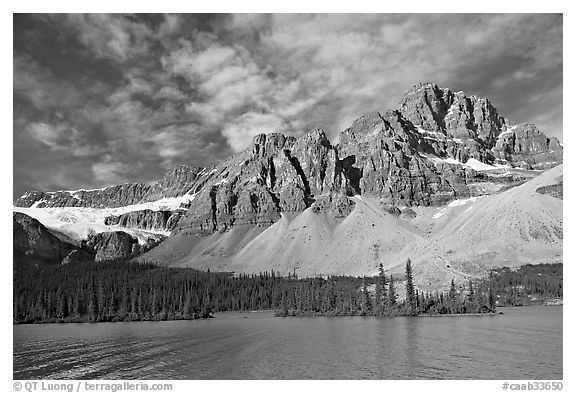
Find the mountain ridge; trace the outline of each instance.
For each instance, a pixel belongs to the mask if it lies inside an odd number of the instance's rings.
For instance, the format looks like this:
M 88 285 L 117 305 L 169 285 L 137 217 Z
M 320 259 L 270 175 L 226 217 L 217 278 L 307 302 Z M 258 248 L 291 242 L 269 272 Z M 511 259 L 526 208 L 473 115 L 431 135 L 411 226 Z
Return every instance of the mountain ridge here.
M 327 154 L 337 153 L 338 157 L 321 158 L 317 163 L 322 164 L 340 161 L 340 174 L 344 173 L 344 187 L 355 187 L 354 171 L 348 167 L 346 159 L 354 154 L 349 145 L 357 135 L 367 132 L 369 128 L 379 127 L 384 136 L 396 143 L 409 143 L 406 152 L 414 154 L 410 149 L 440 157 L 453 158 L 463 164 L 470 158 L 489 164 L 504 162 L 521 167 L 537 169 L 544 169 L 562 161 L 557 159 L 537 162 L 533 156 L 527 162 L 519 159 L 531 155 L 561 153 L 562 147 L 556 138 L 548 138 L 531 123 L 516 124 L 499 115 L 488 99 L 474 95 L 466 96 L 461 92 L 453 93 L 432 83 L 420 83 L 412 86 L 401 99 L 397 109 L 384 112 L 371 112 L 355 120 L 350 127 L 341 132 L 338 144 L 332 145 L 323 130 L 315 129 L 298 138 L 277 133 L 260 134 L 255 137 L 248 148 L 209 168 L 180 166 L 170 171 L 154 185 L 142 183 L 132 183 L 89 190 L 45 192 L 29 191 L 15 201 L 15 205 L 21 207 L 116 207 L 151 201 L 168 197 L 178 197 L 199 189 L 222 164 L 234 165 L 235 157 L 244 157 L 250 152 L 262 158 L 270 158 L 271 153 L 281 153 L 279 149 L 321 153 L 324 148 Z M 313 182 L 312 193 L 322 193 L 324 180 L 339 174 L 325 173 L 326 168 L 307 174 L 304 167 L 306 179 L 301 186 L 306 189 L 306 182 Z
M 138 229 L 139 243 L 146 244 L 147 231 L 159 231 L 171 235 L 166 244 L 175 244 L 170 238 L 177 237 L 189 250 L 181 249 L 182 255 L 190 255 L 201 248 L 206 256 L 219 247 L 224 250 L 220 265 L 228 266 L 231 253 L 245 252 L 234 260 L 243 268 L 242 255 L 255 255 L 243 250 L 258 237 L 270 229 L 288 236 L 297 229 L 290 216 L 297 222 L 311 220 L 306 226 L 321 231 L 308 236 L 318 242 L 341 223 L 362 214 L 370 217 L 384 211 L 387 225 L 373 224 L 382 232 L 408 221 L 418 222 L 423 211 L 513 188 L 562 163 L 562 146 L 556 138 L 549 138 L 530 123 L 515 123 L 500 115 L 488 99 L 440 88 L 434 83 L 421 83 L 412 86 L 401 99 L 396 109 L 365 114 L 340 133 L 337 144 L 333 145 L 322 129 L 315 129 L 297 138 L 277 132 L 256 135 L 248 148 L 209 168 L 181 166 L 170 171 L 155 184 L 133 183 L 93 190 L 45 192 L 28 192 L 15 201 L 15 210 L 53 222 L 62 230 L 67 224 L 58 224 L 59 217 L 76 220 L 74 214 L 90 212 L 92 220 L 98 220 L 97 231 L 127 228 Z M 553 184 L 542 192 L 561 196 L 561 185 Z M 409 252 L 392 247 L 399 259 Z M 161 245 L 148 254 L 158 255 L 166 249 Z M 290 252 L 282 250 L 284 262 L 290 260 Z M 330 223 L 319 220 L 320 214 L 329 218 Z M 215 262 L 212 257 L 202 257 L 206 263 Z M 371 234 L 372 228 L 362 228 Z M 330 264 L 323 264 L 329 272 Z

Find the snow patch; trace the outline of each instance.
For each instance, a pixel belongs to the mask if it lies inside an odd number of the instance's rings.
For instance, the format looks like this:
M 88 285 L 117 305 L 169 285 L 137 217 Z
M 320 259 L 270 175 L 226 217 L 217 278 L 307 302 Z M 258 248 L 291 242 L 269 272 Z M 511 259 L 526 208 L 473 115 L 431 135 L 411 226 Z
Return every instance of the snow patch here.
M 437 164 L 446 164 L 459 165 L 463 165 L 459 161 L 451 157 L 443 158 L 434 155 L 422 153 L 419 153 L 421 157 L 425 158 Z
M 513 129 L 514 131 L 518 126 L 516 125 L 512 125 L 514 126 L 509 127 L 503 132 L 498 136 L 498 139 L 500 139 L 504 136 L 513 133 Z
M 440 132 L 435 131 L 431 131 L 421 128 L 423 127 L 417 126 L 416 127 L 416 131 L 420 134 L 425 134 L 429 135 L 438 136 L 444 138 L 446 137 L 446 135 Z
M 220 180 L 212 184 L 215 186 L 228 183 L 229 182 L 227 178 L 224 178 Z
M 446 206 L 449 208 L 455 207 L 457 206 L 461 206 L 475 201 L 480 197 L 469 197 L 471 198 L 463 199 L 458 199 L 451 202 Z
M 67 191 L 58 191 L 61 192 L 66 192 L 72 194 L 80 192 L 86 192 L 97 191 L 101 191 L 105 190 L 110 187 L 101 187 L 103 188 L 87 189 L 82 189 Z
M 450 107 L 446 115 L 447 116 L 449 116 L 453 114 L 454 110 L 455 107 L 458 106 L 458 101 L 454 101 Z
M 469 197 L 471 198 L 463 199 L 458 199 L 451 202 L 447 205 L 440 211 L 437 213 L 433 215 L 433 219 L 435 219 L 439 218 L 449 212 L 452 208 L 465 205 L 469 203 L 475 202 L 479 197 Z M 473 207 L 469 207 L 466 211 L 470 210 Z
M 465 166 L 473 169 L 479 171 L 492 170 L 497 168 L 497 167 L 483 163 L 473 158 L 471 158 L 463 165 Z
M 44 202 L 44 200 L 39 200 L 35 202 L 31 205 L 30 209 L 31 208 L 37 208 L 40 203 Z

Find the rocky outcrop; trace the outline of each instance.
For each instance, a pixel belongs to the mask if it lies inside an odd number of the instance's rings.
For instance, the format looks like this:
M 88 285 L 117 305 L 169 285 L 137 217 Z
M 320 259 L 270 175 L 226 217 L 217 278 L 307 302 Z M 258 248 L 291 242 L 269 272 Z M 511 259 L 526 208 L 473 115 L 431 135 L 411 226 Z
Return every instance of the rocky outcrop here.
M 84 253 L 77 249 L 73 249 L 62 261 L 61 264 L 66 265 L 64 264 L 79 263 L 87 260 Z M 93 260 L 93 255 L 89 255 L 92 257 L 88 260 Z
M 106 217 L 104 221 L 105 225 L 117 225 L 122 227 L 143 229 L 146 230 L 154 230 L 171 231 L 176 227 L 181 217 L 184 214 L 184 210 L 171 211 L 169 210 L 155 211 L 148 209 L 142 210 L 129 212 L 119 215 L 114 215 Z
M 500 162 L 507 163 L 511 163 L 513 166 L 528 169 L 549 169 L 561 163 L 563 159 L 563 149 L 557 138 L 549 138 L 538 130 L 534 124 L 528 123 L 514 125 L 508 128 L 502 133 L 499 136 L 493 150 L 495 158 Z
M 83 241 L 83 246 L 92 251 L 96 262 L 105 261 L 111 261 L 123 259 L 130 259 L 148 251 L 162 242 L 166 237 L 162 235 L 155 235 L 148 237 L 144 244 L 140 244 L 136 238 L 123 231 L 113 231 L 109 232 L 104 232 L 89 236 L 87 240 Z
M 552 185 L 540 187 L 536 189 L 536 193 L 537 192 L 541 194 L 546 194 L 552 196 L 556 198 L 563 199 L 563 184 L 561 181 L 560 183 Z
M 138 241 L 127 233 L 122 231 L 117 231 L 113 232 L 104 232 L 91 236 L 86 243 L 86 246 L 89 247 L 95 251 L 95 261 L 105 261 L 121 259 L 128 259 L 139 251 L 138 246 Z
M 93 260 L 93 256 L 88 250 L 82 249 L 70 243 L 62 241 L 54 235 L 43 225 L 39 221 L 24 214 L 15 212 L 13 215 L 13 255 L 15 267 L 36 266 L 48 264 L 57 264 L 83 260 Z
M 320 196 L 311 207 L 313 212 L 319 214 L 324 214 L 339 219 L 345 218 L 354 210 L 355 202 L 348 198 L 340 194 L 330 193 L 332 194 Z

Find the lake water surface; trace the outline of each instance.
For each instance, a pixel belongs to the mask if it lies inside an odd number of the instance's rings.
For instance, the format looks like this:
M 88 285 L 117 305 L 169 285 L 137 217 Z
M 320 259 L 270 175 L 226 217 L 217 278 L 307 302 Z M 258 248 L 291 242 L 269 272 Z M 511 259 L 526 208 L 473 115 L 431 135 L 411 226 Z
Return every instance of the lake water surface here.
M 74 324 L 14 325 L 13 379 L 311 379 L 562 379 L 562 307 L 521 307 L 500 309 L 505 315 L 490 316 L 365 318 L 352 317 L 276 318 L 270 313 L 220 314 L 213 320 Z

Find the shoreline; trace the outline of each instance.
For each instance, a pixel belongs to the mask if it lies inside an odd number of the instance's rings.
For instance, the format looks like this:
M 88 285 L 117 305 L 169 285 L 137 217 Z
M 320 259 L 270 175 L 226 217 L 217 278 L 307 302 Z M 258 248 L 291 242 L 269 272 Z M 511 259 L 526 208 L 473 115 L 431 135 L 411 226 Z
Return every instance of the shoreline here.
M 505 314 L 501 309 L 517 308 L 521 307 L 525 308 L 536 307 L 563 307 L 563 304 L 551 304 L 549 305 L 539 304 L 533 305 L 511 306 L 497 306 L 497 311 L 493 313 L 473 313 L 451 314 L 421 314 L 412 316 L 408 315 L 401 315 L 379 316 L 369 315 L 365 316 L 357 315 L 312 315 L 297 315 L 277 316 L 273 314 L 278 310 L 268 309 L 270 310 L 261 310 L 239 311 L 233 310 L 214 313 L 211 318 L 187 318 L 161 319 L 144 319 L 116 321 L 93 321 L 71 320 L 66 321 L 60 320 L 56 321 L 52 320 L 44 321 L 22 322 L 13 322 L 12 326 L 27 325 L 67 324 L 89 324 L 112 323 L 156 322 L 181 321 L 190 321 L 218 319 L 221 320 L 227 319 L 231 320 L 236 319 L 246 319 L 248 315 L 257 316 L 263 316 L 270 314 L 275 318 L 308 317 L 329 317 L 333 318 L 344 317 L 371 317 L 380 318 L 403 317 L 451 317 L 496 316 Z
M 505 313 L 501 312 L 496 312 L 492 313 L 472 313 L 450 314 L 421 314 L 416 316 L 419 317 L 464 317 L 471 316 L 469 317 L 486 316 L 495 316 L 502 315 Z

